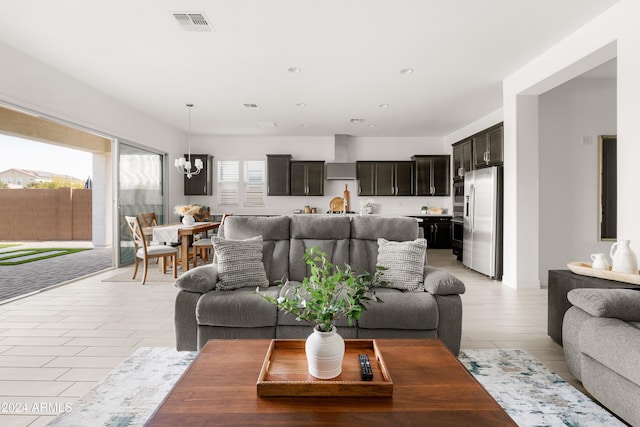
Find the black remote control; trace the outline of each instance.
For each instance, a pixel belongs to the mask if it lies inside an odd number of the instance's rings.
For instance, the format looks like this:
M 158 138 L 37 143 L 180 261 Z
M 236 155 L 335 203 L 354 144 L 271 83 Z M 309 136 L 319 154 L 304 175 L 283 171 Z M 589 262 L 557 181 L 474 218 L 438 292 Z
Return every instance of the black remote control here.
M 373 379 L 373 375 L 370 363 L 369 358 L 366 354 L 360 354 L 359 356 L 359 360 L 361 369 L 361 373 L 362 379 L 366 381 L 370 381 Z

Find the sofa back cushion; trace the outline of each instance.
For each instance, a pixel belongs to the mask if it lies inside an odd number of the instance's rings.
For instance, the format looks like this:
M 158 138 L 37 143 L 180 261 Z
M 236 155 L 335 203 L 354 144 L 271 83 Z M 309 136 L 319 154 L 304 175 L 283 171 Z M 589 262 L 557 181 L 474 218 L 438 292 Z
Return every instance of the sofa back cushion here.
M 328 260 L 333 264 L 342 268 L 349 263 L 349 250 L 350 222 L 347 216 L 294 215 L 291 219 L 291 233 L 289 267 L 289 280 L 300 281 L 311 273 L 304 260 L 305 250 L 316 246 L 322 251 L 327 253 Z
M 354 216 L 351 221 L 350 262 L 351 267 L 359 273 L 367 272 L 374 274 L 376 270 L 376 263 L 378 256 L 378 239 L 381 238 L 391 241 L 413 241 L 419 237 L 419 228 L 417 220 L 413 218 L 403 217 L 388 217 L 372 216 Z
M 219 232 L 225 239 L 242 240 L 257 236 L 262 236 L 263 242 L 263 248 L 262 259 L 267 277 L 270 284 L 274 284 L 278 281 L 288 276 L 289 266 L 289 252 L 290 218 L 286 216 L 263 217 L 257 216 L 243 216 L 233 215 L 226 218 L 223 226 Z

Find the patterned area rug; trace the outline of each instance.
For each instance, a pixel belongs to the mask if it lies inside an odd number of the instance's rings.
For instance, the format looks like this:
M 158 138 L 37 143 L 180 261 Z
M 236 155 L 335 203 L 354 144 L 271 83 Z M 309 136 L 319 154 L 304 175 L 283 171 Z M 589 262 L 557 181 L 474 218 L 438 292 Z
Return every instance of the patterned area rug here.
M 544 364 L 525 351 L 519 350 L 462 350 L 459 355 L 459 359 L 463 364 L 517 423 L 521 426 L 568 426 L 583 427 L 626 426 L 588 397 L 561 378 L 546 368 Z
M 460 360 L 516 422 L 521 426 L 625 426 L 621 422 L 552 372 L 530 354 L 519 350 L 465 350 L 460 353 Z M 73 405 L 73 410 L 56 418 L 48 426 L 100 426 L 117 427 L 142 426 L 195 357 L 196 352 L 178 352 L 170 348 L 146 347 L 138 350 L 104 380 Z

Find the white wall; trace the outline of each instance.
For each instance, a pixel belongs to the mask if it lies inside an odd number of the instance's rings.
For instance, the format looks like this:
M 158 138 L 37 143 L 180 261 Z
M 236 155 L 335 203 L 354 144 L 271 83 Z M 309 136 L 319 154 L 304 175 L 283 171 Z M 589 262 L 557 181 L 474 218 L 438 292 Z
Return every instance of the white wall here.
M 317 208 L 322 214 L 328 210 L 331 198 L 342 196 L 346 183 L 350 192 L 352 210 L 358 212 L 360 201 L 364 199 L 372 199 L 375 204 L 375 213 L 386 215 L 420 215 L 420 206 L 442 207 L 451 212 L 452 203 L 450 197 L 375 197 L 359 198 L 357 194 L 357 181 L 330 180 L 325 182 L 324 196 L 311 197 L 295 196 L 268 196 L 265 208 L 226 207 L 217 205 L 215 197 L 216 185 L 214 185 L 214 196 L 200 196 L 191 198 L 192 202 L 213 207 L 215 213 L 230 212 L 238 214 L 291 214 L 294 209 L 300 209 L 307 205 Z M 214 162 L 221 160 L 255 160 L 266 159 L 266 154 L 291 154 L 294 160 L 322 160 L 330 162 L 335 160 L 335 139 L 333 135 L 325 137 L 216 137 L 196 136 L 192 137 L 192 153 L 214 155 Z M 451 154 L 451 146 L 444 143 L 442 138 L 430 138 L 350 137 L 347 144 L 348 161 L 353 162 L 357 160 L 409 160 L 413 154 Z M 214 167 L 214 181 L 218 169 Z
M 636 216 L 640 209 L 640 200 L 637 196 L 637 160 L 640 156 L 640 144 L 637 139 L 640 134 L 640 49 L 640 28 L 632 17 L 640 16 L 640 2 L 634 0 L 621 1 L 513 74 L 505 79 L 503 85 L 505 136 L 505 200 L 504 285 L 516 288 L 535 286 L 540 281 L 539 252 L 530 248 L 539 244 L 538 226 L 540 217 L 537 203 L 532 205 L 531 200 L 538 201 L 539 177 L 540 168 L 537 160 L 538 144 L 538 111 L 535 105 L 539 95 L 607 61 L 617 57 L 618 71 L 617 88 L 618 180 L 618 236 L 630 239 L 640 249 L 640 226 Z
M 572 261 L 590 261 L 589 254 L 599 252 L 608 254 L 612 242 L 599 242 L 598 237 L 598 135 L 616 135 L 616 79 L 596 79 L 576 78 L 539 96 L 539 175 L 540 179 L 539 192 L 539 276 L 542 284 L 547 284 L 548 269 L 566 269 L 566 263 Z M 583 144 L 583 136 L 591 137 L 591 144 Z
M 168 153 L 169 163 L 173 166 L 173 159 L 183 153 L 187 144 L 186 134 L 154 119 L 54 69 L 27 56 L 0 42 L 0 67 L 2 74 L 0 81 L 0 102 L 24 109 L 61 122 L 101 133 L 106 136 L 118 138 Z M 184 201 L 182 178 L 171 168 L 167 177 L 169 186 L 169 207 Z

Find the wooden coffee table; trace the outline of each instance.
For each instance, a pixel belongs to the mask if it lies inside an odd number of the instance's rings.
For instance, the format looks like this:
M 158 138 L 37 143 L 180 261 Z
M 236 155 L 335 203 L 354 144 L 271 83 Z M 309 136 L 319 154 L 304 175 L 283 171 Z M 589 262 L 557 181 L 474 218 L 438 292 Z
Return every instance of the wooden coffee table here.
M 257 425 L 326 426 L 330 425 L 395 426 L 413 425 L 428 426 L 515 426 L 516 424 L 487 392 L 439 340 L 421 339 L 376 339 L 377 343 L 393 381 L 393 397 L 261 397 L 257 395 L 256 385 L 270 340 L 213 340 L 208 342 L 148 422 L 147 426 L 242 426 Z

